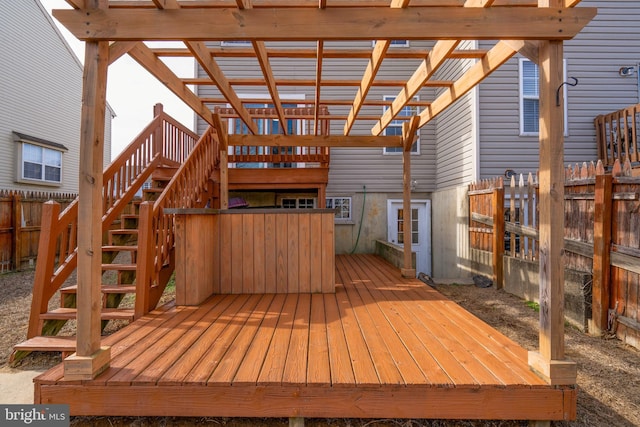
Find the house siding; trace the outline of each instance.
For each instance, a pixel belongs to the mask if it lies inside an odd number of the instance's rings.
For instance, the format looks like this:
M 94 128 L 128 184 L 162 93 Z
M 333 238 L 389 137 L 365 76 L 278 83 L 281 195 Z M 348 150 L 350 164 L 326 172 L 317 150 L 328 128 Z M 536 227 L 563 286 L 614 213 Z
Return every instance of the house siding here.
M 434 119 L 436 130 L 436 163 L 437 167 L 435 177 L 437 190 L 451 188 L 474 179 L 476 171 L 475 164 L 475 119 L 476 91 L 472 90 L 457 101 L 451 106 Z M 456 80 L 475 62 L 472 60 L 448 60 L 438 72 L 437 78 L 444 80 Z M 460 44 L 459 49 L 475 49 L 475 42 L 467 41 Z
M 12 189 L 78 192 L 78 175 L 82 74 L 82 66 L 70 49 L 46 11 L 37 0 L 23 0 L 15 2 L 6 1 L 0 2 L 0 86 L 0 145 L 4 153 L 0 158 L 0 187 Z M 16 182 L 17 170 L 17 151 L 21 145 L 14 142 L 12 131 L 14 131 L 63 145 L 69 150 L 63 153 L 62 182 L 60 186 L 43 186 Z M 106 117 L 105 164 L 109 164 L 111 151 L 110 131 L 112 112 L 107 108 Z
M 598 159 L 593 120 L 597 115 L 614 111 L 639 102 L 637 66 L 640 61 L 640 25 L 640 7 L 636 1 L 599 1 L 583 0 L 578 7 L 598 7 L 598 14 L 576 38 L 565 43 L 566 76 L 578 78 L 579 85 L 567 89 L 568 131 L 565 140 L 565 165 Z M 524 173 L 537 171 L 539 163 L 538 136 L 519 136 L 519 56 L 515 56 L 480 85 L 480 148 L 481 179 L 502 175 L 507 168 Z M 618 73 L 621 66 L 636 66 L 633 76 L 621 77 Z

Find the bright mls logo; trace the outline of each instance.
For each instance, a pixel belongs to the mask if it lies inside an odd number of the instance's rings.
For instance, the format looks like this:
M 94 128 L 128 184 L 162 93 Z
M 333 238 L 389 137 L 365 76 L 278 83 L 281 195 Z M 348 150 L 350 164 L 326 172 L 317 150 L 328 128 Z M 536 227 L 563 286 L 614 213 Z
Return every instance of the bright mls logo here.
M 5 426 L 26 426 L 24 425 L 35 426 L 68 427 L 70 424 L 69 409 L 69 405 L 0 405 L 0 425 Z

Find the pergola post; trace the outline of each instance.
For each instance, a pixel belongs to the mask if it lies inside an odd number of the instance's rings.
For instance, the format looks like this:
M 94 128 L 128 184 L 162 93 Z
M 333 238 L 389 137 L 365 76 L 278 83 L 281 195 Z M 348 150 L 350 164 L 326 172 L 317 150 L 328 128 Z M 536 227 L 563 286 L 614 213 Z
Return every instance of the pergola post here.
M 412 225 L 411 202 L 411 148 L 415 140 L 419 122 L 419 118 L 415 115 L 410 121 L 403 124 L 403 244 L 404 254 L 403 267 L 401 271 L 402 276 L 406 278 L 416 278 L 416 270 L 413 266 L 412 257 Z
M 109 43 L 105 41 L 99 42 L 87 42 L 85 49 L 81 122 L 79 178 L 77 282 L 77 351 L 64 361 L 64 372 L 65 380 L 79 380 L 92 379 L 108 368 L 110 361 L 110 347 L 100 347 L 101 329 L 102 220 L 103 154 L 105 122 L 107 73 L 109 57 Z M 108 4 L 107 0 L 86 0 L 86 8 L 107 8 Z
M 542 376 L 551 384 L 575 384 L 577 372 L 575 363 L 565 360 L 564 349 L 564 258 L 563 253 L 564 231 L 564 167 L 563 163 L 564 143 L 564 101 L 561 96 L 563 79 L 563 41 L 541 41 L 539 53 L 540 89 L 540 128 L 539 217 L 540 230 L 539 237 L 539 266 L 540 310 L 539 352 L 529 352 L 529 363 L 531 368 Z M 540 6 L 548 6 L 556 1 L 540 0 Z
M 220 158 L 220 189 L 219 193 L 220 201 L 220 209 L 228 209 L 229 193 L 228 188 L 228 132 L 226 123 L 222 121 L 220 116 L 217 112 L 212 115 L 212 118 L 219 142 Z

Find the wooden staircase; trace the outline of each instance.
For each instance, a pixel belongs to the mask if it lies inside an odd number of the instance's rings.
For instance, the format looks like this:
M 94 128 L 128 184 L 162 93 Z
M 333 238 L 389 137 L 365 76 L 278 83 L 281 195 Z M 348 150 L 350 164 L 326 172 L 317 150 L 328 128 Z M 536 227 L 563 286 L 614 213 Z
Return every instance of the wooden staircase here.
M 139 211 L 140 204 L 144 201 L 155 201 L 179 168 L 172 166 L 159 166 L 152 175 L 151 186 L 142 190 L 142 198 L 133 199 L 128 208 L 120 215 L 120 219 L 114 222 L 114 226 L 120 227 L 108 230 L 105 243 L 102 247 L 102 260 L 103 282 L 101 286 L 102 296 L 102 305 L 101 316 L 103 330 L 110 320 L 130 322 L 135 316 L 134 304 L 136 292 L 135 282 L 137 266 Z M 69 320 L 75 320 L 77 316 L 76 303 L 77 284 L 60 287 L 60 307 L 48 309 L 45 313 L 39 313 L 38 328 L 43 333 L 14 346 L 10 362 L 14 362 L 31 351 L 58 351 L 65 355 L 75 352 L 75 336 L 55 336 Z M 126 296 L 130 296 L 126 304 L 121 305 Z
M 202 155 L 197 156 L 197 168 L 190 156 L 203 152 L 219 154 L 215 132 L 209 129 L 199 141 L 193 133 L 159 110 L 152 122 L 104 172 L 102 271 L 102 303 L 101 316 L 103 329 L 110 320 L 129 321 L 155 308 L 173 271 L 172 221 L 140 219 L 141 206 L 146 213 L 162 219 L 162 207 L 188 203 L 185 207 L 197 207 L 208 201 L 206 191 L 218 165 L 208 153 L 206 168 L 201 163 Z M 43 207 L 43 219 L 27 340 L 15 346 L 9 363 L 15 363 L 32 351 L 58 351 L 65 355 L 75 351 L 75 336 L 58 335 L 66 324 L 77 317 L 76 302 L 77 284 L 69 283 L 69 278 L 77 264 L 77 199 L 63 213 L 55 202 L 48 202 Z M 185 197 L 182 182 L 197 183 L 190 197 Z M 140 240 L 142 236 L 144 258 L 140 259 Z M 172 181 L 176 175 L 183 175 L 181 179 Z M 54 302 L 59 294 L 59 305 Z M 198 172 L 194 182 L 194 169 Z

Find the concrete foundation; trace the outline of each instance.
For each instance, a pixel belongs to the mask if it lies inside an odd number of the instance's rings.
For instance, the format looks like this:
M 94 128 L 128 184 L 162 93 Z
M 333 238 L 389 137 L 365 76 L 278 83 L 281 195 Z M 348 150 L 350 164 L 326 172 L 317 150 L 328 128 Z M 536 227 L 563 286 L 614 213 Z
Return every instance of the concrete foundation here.
M 391 243 L 386 241 L 379 240 L 375 242 L 376 247 L 375 253 L 396 267 L 400 269 L 404 268 L 404 251 L 402 247 Z M 412 252 L 412 266 L 415 270 L 416 266 L 416 256 L 415 252 Z
M 434 192 L 431 197 L 432 203 L 432 277 L 467 278 L 471 276 L 473 271 L 469 248 L 469 212 L 467 190 L 466 186 Z
M 565 269 L 565 282 L 564 286 L 565 298 L 565 319 L 574 326 L 583 331 L 588 331 L 588 321 L 591 317 L 591 294 L 592 274 Z M 539 265 L 537 261 L 529 261 L 511 257 L 504 257 L 504 290 L 528 301 L 539 302 Z

